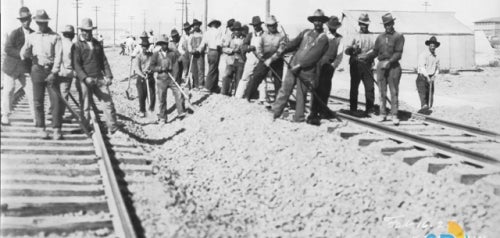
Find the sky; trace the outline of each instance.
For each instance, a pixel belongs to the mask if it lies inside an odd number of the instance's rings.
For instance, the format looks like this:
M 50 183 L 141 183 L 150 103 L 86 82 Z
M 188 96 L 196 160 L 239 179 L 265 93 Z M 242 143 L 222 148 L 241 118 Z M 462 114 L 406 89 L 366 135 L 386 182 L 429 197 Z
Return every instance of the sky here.
M 302 25 L 306 27 L 310 25 L 307 21 L 307 16 L 312 15 L 315 9 L 322 8 L 327 15 L 340 15 L 342 10 L 357 9 L 397 11 L 424 11 L 424 0 L 291 0 L 271 0 L 271 14 L 275 15 L 280 23 L 284 25 Z M 144 17 L 146 18 L 146 30 L 151 29 L 169 34 L 171 29 L 175 26 L 179 29 L 182 22 L 181 17 L 180 4 L 175 4 L 183 0 L 117 0 L 117 14 L 116 21 L 117 27 L 138 34 L 143 31 Z M 38 9 L 45 9 L 52 20 L 49 25 L 56 31 L 56 15 L 58 20 L 57 28 L 58 32 L 67 24 L 76 25 L 76 19 L 75 0 L 1 0 L 1 26 L 2 35 L 19 26 L 19 22 L 16 18 L 22 1 L 31 10 L 32 14 Z M 456 12 L 456 17 L 466 25 L 472 27 L 474 21 L 490 17 L 500 16 L 500 0 L 427 0 L 430 5 L 427 11 L 449 11 Z M 215 18 L 225 23 L 230 18 L 234 18 L 248 25 L 253 15 L 265 16 L 265 0 L 207 0 L 209 5 L 208 10 L 208 19 Z M 80 0 L 79 17 L 79 23 L 83 17 L 90 17 L 95 21 L 96 14 L 94 10 L 95 5 L 99 7 L 97 23 L 100 28 L 113 29 L 113 0 Z M 203 21 L 204 0 L 188 0 L 189 20 L 192 21 L 193 17 Z M 56 10 L 59 1 L 59 17 Z M 132 22 L 129 17 L 133 17 Z

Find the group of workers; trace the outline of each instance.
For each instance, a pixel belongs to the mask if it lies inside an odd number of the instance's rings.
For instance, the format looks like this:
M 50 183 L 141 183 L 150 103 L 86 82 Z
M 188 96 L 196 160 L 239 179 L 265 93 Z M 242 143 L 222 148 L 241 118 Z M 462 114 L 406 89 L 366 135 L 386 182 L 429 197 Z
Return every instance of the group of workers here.
M 320 8 L 307 18 L 313 28 L 304 30 L 290 41 L 283 31 L 278 31 L 278 21 L 272 14 L 263 22 L 259 16 L 254 16 L 249 24 L 253 30 L 232 19 L 227 22 L 225 30 L 220 29 L 222 23 L 215 19 L 208 22 L 209 29 L 203 33 L 201 29 L 202 22 L 196 19 L 191 23 L 184 23 L 182 35 L 174 28 L 169 37 L 162 35 L 157 39 L 145 31 L 140 37 L 139 47 L 128 51 L 135 61 L 140 110 L 140 115 L 144 117 L 147 111 L 154 111 L 156 98 L 159 102 L 158 123 L 167 123 L 167 108 L 166 103 L 167 89 L 171 89 L 174 95 L 179 117 L 185 117 L 182 86 L 208 93 L 219 93 L 249 100 L 258 98 L 260 102 L 268 101 L 267 76 L 272 77 L 274 101 L 268 108 L 275 119 L 281 116 L 294 89 L 296 103 L 293 121 L 319 125 L 322 118 L 330 118 L 335 116 L 326 104 L 332 88 L 332 78 L 345 53 L 349 58 L 351 82 L 350 97 L 350 112 L 357 116 L 358 90 L 361 80 L 365 87 L 366 109 L 361 116 L 374 116 L 374 84 L 378 85 L 380 96 L 379 122 L 387 120 L 386 110 L 387 86 L 389 86 L 391 107 L 390 118 L 395 125 L 399 125 L 398 110 L 398 92 L 402 69 L 399 63 L 404 49 L 404 36 L 394 29 L 395 18 L 389 13 L 384 14 L 381 19 L 385 29 L 374 41 L 369 30 L 370 19 L 368 14 L 361 14 L 358 20 L 359 31 L 350 42 L 343 42 L 343 37 L 337 31 L 343 24 L 337 16 L 327 17 Z M 45 129 L 44 98 L 46 87 L 51 101 L 52 122 L 54 129 L 53 139 L 62 139 L 61 125 L 66 104 L 62 103 L 70 96 L 69 89 L 74 78 L 80 97 L 84 117 L 88 118 L 92 97 L 87 95 L 96 95 L 104 105 L 104 111 L 110 135 L 117 131 L 116 114 L 109 89 L 113 76 L 102 46 L 92 35 L 93 25 L 89 18 L 83 19 L 78 38 L 74 43 L 75 31 L 69 24 L 62 32 L 62 37 L 48 27 L 49 18 L 45 10 L 39 10 L 33 18 L 28 8 L 22 7 L 19 13 L 22 26 L 10 34 L 5 45 L 6 55 L 2 69 L 5 75 L 2 96 L 2 124 L 8 124 L 14 88 L 14 80 L 19 80 L 27 94 L 35 121 L 43 138 L 49 137 Z M 441 45 L 434 36 L 424 43 L 430 47 L 419 56 L 418 75 L 416 82 L 423 110 L 431 107 L 434 80 L 439 73 L 439 60 L 434 50 Z M 307 92 L 312 92 L 310 114 L 305 118 Z M 31 30 L 30 23 L 32 19 L 38 24 L 38 31 Z M 379 59 L 376 65 L 376 81 L 372 70 L 375 58 Z M 208 72 L 205 79 L 205 56 L 208 63 Z M 219 79 L 219 69 L 224 70 Z

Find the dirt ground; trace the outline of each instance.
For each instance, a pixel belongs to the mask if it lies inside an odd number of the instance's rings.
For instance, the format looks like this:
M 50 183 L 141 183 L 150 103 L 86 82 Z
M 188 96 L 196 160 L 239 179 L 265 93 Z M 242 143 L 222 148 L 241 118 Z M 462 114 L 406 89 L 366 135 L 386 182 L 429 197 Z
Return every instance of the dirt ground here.
M 457 183 L 444 171 L 435 175 L 405 164 L 394 157 L 383 157 L 377 144 L 361 149 L 355 139 L 344 140 L 339 135 L 340 131 L 363 130 L 349 124 L 327 121 L 318 127 L 281 120 L 272 121 L 270 115 L 263 106 L 219 95 L 205 96 L 194 92 L 192 100 L 197 106 L 194 113 L 182 120 L 177 120 L 171 93 L 169 93 L 170 123 L 163 125 L 151 124 L 151 118 L 144 119 L 137 116 L 139 102 L 127 100 L 124 93 L 128 82 L 120 80 L 128 76 L 129 57 L 118 56 L 118 51 L 107 51 L 114 75 L 113 95 L 120 121 L 124 123 L 123 137 L 137 144 L 152 158 L 156 174 L 146 178 L 147 186 L 140 184 L 129 184 L 137 214 L 141 220 L 147 237 L 399 237 L 422 237 L 429 232 L 446 231 L 446 223 L 450 220 L 457 221 L 466 231 L 469 236 L 495 237 L 500 231 L 500 200 L 482 180 L 472 186 Z M 466 79 L 474 73 L 465 73 L 459 76 L 444 76 L 443 82 L 437 82 L 439 95 L 467 100 L 474 95 L 497 94 L 499 69 L 491 69 L 489 76 L 470 84 Z M 481 110 L 493 110 L 498 104 L 484 107 L 458 105 L 474 119 L 463 119 L 465 114 L 457 116 L 457 121 L 487 127 L 499 124 L 478 115 Z M 442 115 L 452 119 L 453 105 L 442 105 L 438 102 L 433 115 Z M 348 92 L 339 86 L 345 84 L 346 72 L 340 72 L 334 77 L 334 92 Z M 414 75 L 405 75 L 402 86 L 408 93 L 414 93 Z M 453 88 L 462 88 L 460 93 L 453 94 Z M 410 110 L 414 102 L 405 103 Z M 133 95 L 137 95 L 132 81 Z M 473 86 L 474 90 L 465 90 Z

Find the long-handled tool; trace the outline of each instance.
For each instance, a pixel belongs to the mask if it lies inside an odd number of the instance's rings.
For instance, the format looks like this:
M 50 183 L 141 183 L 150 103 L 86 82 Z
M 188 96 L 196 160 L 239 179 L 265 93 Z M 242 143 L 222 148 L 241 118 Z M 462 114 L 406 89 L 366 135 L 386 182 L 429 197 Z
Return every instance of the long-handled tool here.
M 126 90 L 125 91 L 126 96 L 128 100 L 133 100 L 133 99 L 130 95 L 131 90 L 131 86 L 132 70 L 132 64 L 133 58 L 130 59 L 129 75 L 128 82 L 128 86 Z
M 434 81 L 432 80 L 430 80 L 429 85 L 429 94 L 428 98 L 429 98 L 428 104 L 429 108 L 431 108 L 433 104 L 433 100 L 434 88 Z
M 145 79 L 147 90 L 147 96 L 148 108 L 146 108 L 146 117 L 150 118 L 154 113 L 152 113 L 154 110 L 155 109 L 151 110 L 151 103 L 152 101 L 151 96 L 151 92 L 149 82 L 149 73 L 146 73 L 146 77 Z
M 282 79 L 276 71 L 270 66 L 268 66 L 268 67 L 273 75 L 282 83 L 283 83 L 283 80 Z M 260 61 L 264 63 L 265 61 L 256 54 L 255 51 L 252 51 L 252 52 L 256 58 Z M 292 98 L 293 97 L 296 99 L 295 95 L 292 94 Z M 287 62 L 284 59 L 282 60 L 285 62 Z M 277 97 L 277 95 L 274 96 Z M 275 90 L 277 91 L 276 88 Z
M 374 82 L 377 87 L 380 87 L 378 82 L 374 77 L 372 71 L 367 67 L 363 66 L 361 67 L 365 72 L 365 73 L 369 75 L 370 77 Z M 391 103 L 391 101 L 387 95 L 386 94 L 386 99 L 389 104 Z
M 193 56 L 191 54 L 190 59 L 190 63 L 189 65 L 187 78 L 188 84 L 189 89 L 192 89 L 194 87 L 193 83 L 192 74 L 192 70 L 191 72 L 193 60 Z
M 188 106 L 188 108 L 189 108 L 194 111 L 194 107 L 190 101 L 190 100 L 189 96 L 185 93 L 181 86 L 177 83 L 175 79 L 171 74 L 172 73 L 167 72 L 167 73 L 174 83 L 178 88 L 184 97 L 186 102 L 187 102 Z

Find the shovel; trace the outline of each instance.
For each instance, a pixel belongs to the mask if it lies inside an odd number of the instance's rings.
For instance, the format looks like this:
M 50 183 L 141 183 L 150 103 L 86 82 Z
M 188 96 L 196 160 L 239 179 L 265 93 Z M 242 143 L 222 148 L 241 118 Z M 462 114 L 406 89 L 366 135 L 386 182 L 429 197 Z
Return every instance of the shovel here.
M 172 80 L 174 83 L 178 88 L 183 95 L 185 99 L 186 103 L 187 101 L 188 108 L 189 108 L 193 111 L 194 111 L 194 107 L 190 101 L 190 98 L 189 97 L 184 91 L 181 87 L 176 81 L 174 77 L 173 77 L 171 73 L 167 72 L 169 76 Z
M 147 96 L 148 108 L 146 110 L 146 117 L 149 118 L 153 115 L 154 115 L 154 108 L 152 112 L 151 107 L 151 94 L 149 82 L 149 75 L 147 75 L 145 81 L 146 79 L 147 91 Z
M 132 64 L 133 58 L 131 58 L 130 63 L 129 71 L 128 86 L 126 90 L 125 91 L 126 96 L 128 100 L 132 100 L 134 99 L 130 96 L 131 92 L 131 86 L 132 70 Z
M 428 97 L 429 99 L 428 104 L 429 108 L 431 108 L 433 104 L 433 96 L 434 86 L 434 82 L 432 79 L 429 83 L 429 97 Z

